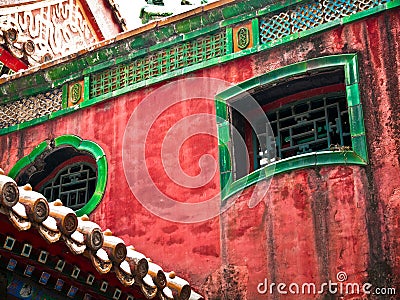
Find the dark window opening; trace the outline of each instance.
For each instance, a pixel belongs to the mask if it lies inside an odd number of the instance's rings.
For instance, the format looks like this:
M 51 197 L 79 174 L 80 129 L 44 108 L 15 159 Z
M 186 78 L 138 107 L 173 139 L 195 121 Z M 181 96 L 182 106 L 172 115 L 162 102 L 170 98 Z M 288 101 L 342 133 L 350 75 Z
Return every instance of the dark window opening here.
M 246 99 L 238 97 L 232 100 L 234 104 L 230 114 L 232 129 L 232 152 L 235 181 L 251 172 L 276 161 L 307 153 L 337 149 L 351 149 L 351 138 L 343 69 L 328 69 L 319 72 L 307 74 L 268 86 L 259 87 L 249 92 L 261 107 L 268 119 L 269 123 L 252 121 L 254 129 L 240 112 L 246 111 Z M 268 153 L 274 153 L 274 158 L 270 157 Z
M 70 146 L 47 150 L 20 173 L 16 179 L 20 186 L 27 183 L 31 184 L 33 188 L 43 194 L 50 203 L 60 198 L 64 205 L 72 209 L 77 210 L 83 207 L 88 202 L 95 192 L 97 179 L 97 169 L 96 162 L 92 155 L 84 151 L 80 151 Z
M 57 199 L 61 200 L 65 206 L 69 207 L 76 210 L 84 206 L 92 196 L 95 190 L 97 177 L 95 170 L 92 165 L 84 162 L 80 162 L 67 166 L 58 172 L 54 179 L 47 183 L 39 190 L 49 201 L 53 201 Z
M 247 147 L 247 143 L 239 142 L 240 141 L 245 141 L 246 137 L 250 134 L 248 132 L 250 126 L 244 117 L 236 110 L 232 107 L 231 116 L 232 122 L 232 126 L 236 129 L 232 131 L 233 141 L 234 141 L 233 154 L 232 156 L 234 160 L 233 164 L 235 167 L 236 174 L 236 178 L 240 178 L 246 175 L 248 167 L 249 161 L 249 155 L 248 151 L 252 151 L 252 147 Z

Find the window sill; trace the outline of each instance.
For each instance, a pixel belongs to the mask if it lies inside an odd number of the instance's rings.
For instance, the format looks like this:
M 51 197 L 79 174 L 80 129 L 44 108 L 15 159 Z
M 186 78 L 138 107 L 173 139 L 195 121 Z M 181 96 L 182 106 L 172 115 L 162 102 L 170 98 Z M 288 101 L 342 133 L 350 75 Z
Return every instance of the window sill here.
M 354 151 L 322 151 L 320 152 L 316 152 L 308 153 L 280 160 L 265 166 L 233 182 L 229 181 L 229 179 L 222 190 L 222 201 L 226 200 L 235 194 L 241 192 L 245 189 L 263 180 L 271 178 L 275 175 L 291 171 L 310 167 L 332 165 L 365 165 L 368 163 Z

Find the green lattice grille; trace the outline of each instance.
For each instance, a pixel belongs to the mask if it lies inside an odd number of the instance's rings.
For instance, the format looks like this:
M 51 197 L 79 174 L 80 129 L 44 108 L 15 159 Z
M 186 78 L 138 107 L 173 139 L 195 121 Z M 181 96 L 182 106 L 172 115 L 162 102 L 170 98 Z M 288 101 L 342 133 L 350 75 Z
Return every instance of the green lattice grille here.
M 137 59 L 128 64 L 120 65 L 114 68 L 95 74 L 90 77 L 90 97 L 93 98 L 125 87 L 139 82 L 145 80 L 162 75 L 181 68 L 199 63 L 214 58 L 222 56 L 226 54 L 226 35 L 224 31 L 216 34 L 207 36 L 196 40 L 183 43 L 148 55 Z
M 95 191 L 97 178 L 96 171 L 92 165 L 84 162 L 81 162 L 65 167 L 61 170 L 58 173 L 51 181 L 46 183 L 39 191 L 50 201 L 55 201 L 56 199 L 60 199 L 64 205 L 75 210 L 83 207 L 90 199 Z
M 264 19 L 260 20 L 260 40 L 262 44 L 274 41 L 297 32 L 304 31 L 318 26 L 350 15 L 362 11 L 372 8 L 385 3 L 390 2 L 390 0 L 317 0 L 316 0 L 301 4 L 292 7 L 284 11 L 279 12 Z
M 311 152 L 330 150 L 335 146 L 347 146 L 351 147 L 351 139 L 347 103 L 347 98 L 343 95 L 331 95 L 303 101 L 301 101 L 281 107 L 275 110 L 267 112 L 267 116 L 275 136 L 277 155 L 280 159 Z M 260 145 L 261 153 L 266 153 L 268 143 L 264 143 L 264 145 Z M 265 140 L 265 132 L 259 136 L 259 141 Z

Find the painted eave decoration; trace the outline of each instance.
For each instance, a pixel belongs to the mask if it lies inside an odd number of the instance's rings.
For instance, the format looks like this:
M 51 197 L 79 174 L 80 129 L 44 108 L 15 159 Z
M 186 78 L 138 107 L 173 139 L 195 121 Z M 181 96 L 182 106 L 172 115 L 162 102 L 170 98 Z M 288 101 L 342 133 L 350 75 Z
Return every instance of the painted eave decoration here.
M 84 289 L 95 293 L 94 297 L 120 299 L 163 299 L 196 300 L 204 298 L 193 291 L 187 281 L 177 276 L 172 272 L 166 272 L 143 254 L 135 250 L 134 246 L 126 246 L 123 240 L 112 234 L 110 230 L 103 231 L 98 224 L 91 222 L 86 215 L 78 218 L 73 210 L 65 206 L 59 201 L 49 203 L 42 194 L 33 191 L 30 185 L 20 187 L 0 169 L 0 223 L 4 225 L 0 239 L 5 241 L 0 247 L 0 252 L 3 260 L 6 256 L 14 267 L 6 268 L 12 272 L 19 260 L 28 260 L 28 264 L 32 269 L 39 261 L 48 277 L 61 276 L 63 281 L 69 280 Z M 62 253 L 72 253 L 76 258 L 72 260 L 69 256 L 57 257 L 50 252 L 56 248 L 45 246 L 50 244 L 62 246 L 68 250 Z M 40 252 L 36 261 L 31 254 L 33 246 L 39 244 L 41 249 L 34 249 Z M 84 274 L 78 266 L 78 262 L 87 269 L 95 270 L 94 275 L 89 272 Z M 73 271 L 65 279 L 66 264 Z M 100 290 L 95 292 L 94 283 L 96 279 Z M 23 232 L 30 233 L 19 240 Z M 56 259 L 57 263 L 52 265 L 49 261 Z M 35 238 L 38 234 L 44 243 Z M 104 281 L 104 273 L 108 281 Z M 17 230 L 11 230 L 14 226 Z
M 104 39 L 103 33 L 104 29 L 100 28 L 96 21 L 96 17 L 93 13 L 87 0 L 52 0 L 50 1 L 11 1 L 11 4 L 0 6 L 0 60 L 5 67 L 7 72 L 2 71 L 1 75 L 9 75 L 15 72 L 42 64 L 46 62 L 77 51 L 99 41 Z
M 105 29 L 95 20 L 104 16 L 95 16 L 99 12 L 103 11 L 98 7 L 102 5 L 92 0 L 52 0 L 50 1 L 11 1 L 12 4 L 0 6 L 0 61 L 6 67 L 0 69 L 1 75 L 6 76 L 44 63 L 75 52 L 88 47 L 104 39 L 104 35 L 110 37 L 104 34 Z M 115 0 L 107 0 L 105 8 L 109 9 L 113 15 L 109 17 L 120 27 L 118 32 L 128 31 L 127 20 L 120 15 L 122 10 Z M 140 20 L 145 14 L 147 22 L 157 18 L 158 14 L 147 11 L 143 16 L 139 13 L 132 17 Z M 190 2 L 186 1 L 182 6 L 189 10 L 195 8 Z M 160 5 L 150 5 L 150 7 L 162 8 L 171 11 L 174 7 L 165 8 Z M 161 17 L 174 15 L 173 11 L 166 13 L 160 13 Z M 208 2 L 203 0 L 202 5 Z M 182 9 L 178 10 L 178 14 Z M 152 1 L 147 1 L 152 4 Z

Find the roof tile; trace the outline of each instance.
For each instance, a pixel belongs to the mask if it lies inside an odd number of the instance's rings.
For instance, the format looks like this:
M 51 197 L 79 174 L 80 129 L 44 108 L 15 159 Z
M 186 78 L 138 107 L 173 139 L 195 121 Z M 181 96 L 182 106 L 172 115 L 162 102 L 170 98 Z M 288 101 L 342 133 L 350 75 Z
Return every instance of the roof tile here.
M 0 169 L 0 212 L 8 217 L 11 223 L 20 231 L 24 231 L 33 227 L 38 231 L 44 240 L 50 243 L 61 241 L 75 254 L 85 259 L 89 258 L 95 268 L 100 274 L 113 273 L 124 286 L 138 286 L 146 298 L 150 299 L 156 296 L 160 299 L 197 300 L 204 298 L 192 290 L 188 282 L 182 278 L 176 276 L 174 272 L 165 273 L 160 266 L 152 262 L 143 254 L 135 250 L 133 246 L 126 246 L 122 239 L 113 235 L 111 231 L 107 230 L 103 232 L 98 224 L 90 221 L 87 216 L 78 218 L 72 209 L 63 206 L 61 201 L 48 202 L 42 194 L 32 190 L 30 186 L 18 187 L 14 179 L 4 175 L 4 171 Z

